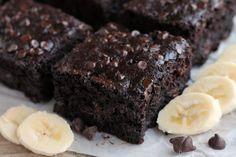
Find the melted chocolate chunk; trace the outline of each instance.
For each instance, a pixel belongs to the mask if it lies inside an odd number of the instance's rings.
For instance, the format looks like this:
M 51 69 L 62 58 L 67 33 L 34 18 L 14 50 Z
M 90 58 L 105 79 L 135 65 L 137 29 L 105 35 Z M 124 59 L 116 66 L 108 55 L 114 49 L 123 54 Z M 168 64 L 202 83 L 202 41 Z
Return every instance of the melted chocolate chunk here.
M 170 139 L 170 143 L 174 144 L 173 145 L 173 148 L 176 153 L 190 152 L 196 150 L 196 148 L 193 144 L 192 138 L 188 136 L 189 137 L 178 137 Z
M 226 147 L 226 143 L 224 139 L 217 134 L 215 134 L 215 136 L 210 138 L 208 142 L 208 145 L 212 148 L 217 150 L 221 150 L 225 148 Z

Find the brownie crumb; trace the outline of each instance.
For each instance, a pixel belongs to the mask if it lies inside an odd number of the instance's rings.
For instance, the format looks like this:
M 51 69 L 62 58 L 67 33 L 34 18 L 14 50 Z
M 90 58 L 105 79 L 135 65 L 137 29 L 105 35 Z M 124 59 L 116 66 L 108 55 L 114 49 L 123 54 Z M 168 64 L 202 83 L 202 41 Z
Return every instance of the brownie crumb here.
M 97 130 L 98 130 L 96 126 L 90 126 L 92 127 L 88 127 L 83 130 L 82 135 L 84 136 L 89 140 L 93 140 L 94 136 L 95 137 Z
M 171 142 L 173 144 L 173 148 L 175 152 L 180 154 L 181 153 L 186 152 L 190 152 L 196 150 L 196 148 L 193 144 L 192 138 L 188 136 L 189 137 L 178 137 L 170 139 L 170 144 Z
M 208 145 L 212 148 L 217 150 L 221 150 L 225 148 L 226 147 L 226 143 L 224 139 L 217 134 L 215 134 L 215 136 L 210 138 L 208 142 Z
M 73 120 L 72 123 L 72 129 L 78 133 L 82 133 L 85 128 L 84 122 L 79 118 L 77 118 Z

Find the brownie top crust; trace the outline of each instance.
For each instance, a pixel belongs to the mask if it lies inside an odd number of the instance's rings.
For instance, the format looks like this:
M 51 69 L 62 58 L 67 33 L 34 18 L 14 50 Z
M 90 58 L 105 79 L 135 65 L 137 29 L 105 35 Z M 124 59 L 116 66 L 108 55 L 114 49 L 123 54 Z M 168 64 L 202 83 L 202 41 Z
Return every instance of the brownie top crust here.
M 55 66 L 56 71 L 63 73 L 67 73 L 78 76 L 85 82 L 89 80 L 96 83 L 109 90 L 113 91 L 117 91 L 129 96 L 142 94 L 148 88 L 150 84 L 156 83 L 160 83 L 159 79 L 163 78 L 167 72 L 163 67 L 168 67 L 168 65 L 174 62 L 178 62 L 180 58 L 185 58 L 189 57 L 189 44 L 183 38 L 170 35 L 166 32 L 156 32 L 149 34 L 141 34 L 137 31 L 130 32 L 126 29 L 113 23 L 109 23 L 93 35 L 87 38 L 84 43 L 77 45 L 73 51 Z M 179 70 L 177 75 L 182 75 Z M 176 69 L 168 69 L 173 71 Z
M 10 0 L 0 8 L 0 50 L 0 56 L 8 58 L 14 60 L 22 61 L 25 63 L 31 63 L 40 62 L 49 59 L 52 55 L 72 41 L 78 40 L 83 40 L 90 32 L 92 30 L 91 27 L 80 21 L 68 15 L 57 9 L 52 8 L 52 7 L 34 2 L 31 0 Z
M 157 21 L 161 24 L 170 24 L 176 26 L 182 27 L 186 29 L 194 29 L 198 27 L 200 25 L 205 25 L 207 20 L 210 18 L 214 17 L 214 11 L 231 3 L 232 3 L 232 0 L 133 0 L 124 5 L 125 9 L 134 13 L 149 17 Z

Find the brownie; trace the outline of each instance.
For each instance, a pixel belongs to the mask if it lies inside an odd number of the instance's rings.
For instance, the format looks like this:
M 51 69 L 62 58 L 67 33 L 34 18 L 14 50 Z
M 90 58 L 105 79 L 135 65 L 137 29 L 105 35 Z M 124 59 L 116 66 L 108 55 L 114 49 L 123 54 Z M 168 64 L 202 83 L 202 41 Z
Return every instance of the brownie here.
M 149 34 L 141 34 L 137 31 L 130 31 L 113 23 L 109 23 L 94 34 L 88 37 L 83 44 L 77 44 L 73 51 L 55 65 L 53 72 L 56 104 L 54 111 L 71 120 L 75 119 L 79 117 L 89 126 L 97 126 L 99 130 L 110 133 L 124 140 L 135 144 L 142 143 L 145 131 L 149 127 L 155 126 L 158 113 L 170 99 L 180 94 L 185 85 L 186 81 L 188 80 L 191 66 L 191 49 L 186 40 L 181 37 L 171 35 L 166 32 L 155 31 Z
M 116 19 L 117 15 L 119 15 L 122 9 L 122 4 L 129 1 L 130 0 L 59 0 L 61 1 L 55 0 L 38 0 L 38 1 L 49 4 L 53 6 L 57 7 L 70 14 L 92 25 L 97 28 L 104 24 L 105 23 L 110 20 L 114 21 Z
M 51 70 L 51 66 L 58 60 L 63 57 L 65 53 L 70 52 L 75 43 L 83 41 L 90 33 L 92 29 L 91 27 L 71 16 L 49 6 L 40 4 L 32 1 L 33 0 L 11 0 L 0 7 L 0 74 L 0 81 L 10 87 L 24 92 L 26 96 L 30 98 L 32 101 L 36 102 L 49 100 L 53 94 L 53 87 Z
M 124 11 L 121 21 L 130 27 L 144 31 L 151 31 L 155 29 L 164 30 L 176 35 L 180 35 L 188 39 L 192 46 L 194 55 L 193 58 L 193 64 L 200 64 L 204 62 L 212 51 L 216 50 L 221 40 L 226 38 L 229 34 L 232 28 L 233 24 L 233 18 L 235 14 L 236 6 L 236 0 L 132 0 L 124 5 Z

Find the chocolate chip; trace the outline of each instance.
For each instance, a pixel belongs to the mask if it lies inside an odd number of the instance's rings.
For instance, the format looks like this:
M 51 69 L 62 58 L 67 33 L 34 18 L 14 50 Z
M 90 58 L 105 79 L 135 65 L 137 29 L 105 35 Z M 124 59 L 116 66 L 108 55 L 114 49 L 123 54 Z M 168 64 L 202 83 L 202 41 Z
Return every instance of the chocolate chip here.
M 26 26 L 30 26 L 31 23 L 29 19 L 25 19 L 25 24 Z
M 47 41 L 43 41 L 40 43 L 40 47 L 45 50 L 47 51 L 51 51 L 54 46 L 54 43 L 51 41 L 49 41 L 45 42 Z
M 124 50 L 123 51 L 123 55 L 124 57 L 128 55 L 128 51 Z
M 16 44 L 11 44 L 7 49 L 8 52 L 12 52 L 17 51 L 18 47 Z
M 138 63 L 138 68 L 144 70 L 147 68 L 147 63 L 145 61 L 141 61 L 139 62 Z
M 188 136 L 189 137 L 178 137 L 170 139 L 170 143 L 174 144 L 173 145 L 173 148 L 176 153 L 180 153 L 193 151 L 197 149 L 196 148 L 193 144 L 192 138 Z
M 39 46 L 39 42 L 36 40 L 31 40 L 31 46 L 34 48 L 38 48 Z
M 92 140 L 95 136 L 97 131 L 98 130 L 96 126 L 91 126 L 93 127 L 88 127 L 83 130 L 82 135 L 86 137 L 88 140 Z
M 66 27 L 70 24 L 66 21 L 62 21 L 62 24 Z
M 135 37 L 141 34 L 140 33 L 140 32 L 136 30 L 134 30 L 131 32 L 131 36 Z
M 217 150 L 221 150 L 225 148 L 226 144 L 225 140 L 217 134 L 215 134 L 215 136 L 210 138 L 208 142 L 208 145 L 212 148 Z
M 85 125 L 84 127 L 84 122 L 79 118 L 77 118 L 72 121 L 72 125 L 71 125 L 73 130 L 77 132 L 78 133 L 82 133 L 82 130 L 83 132 Z

